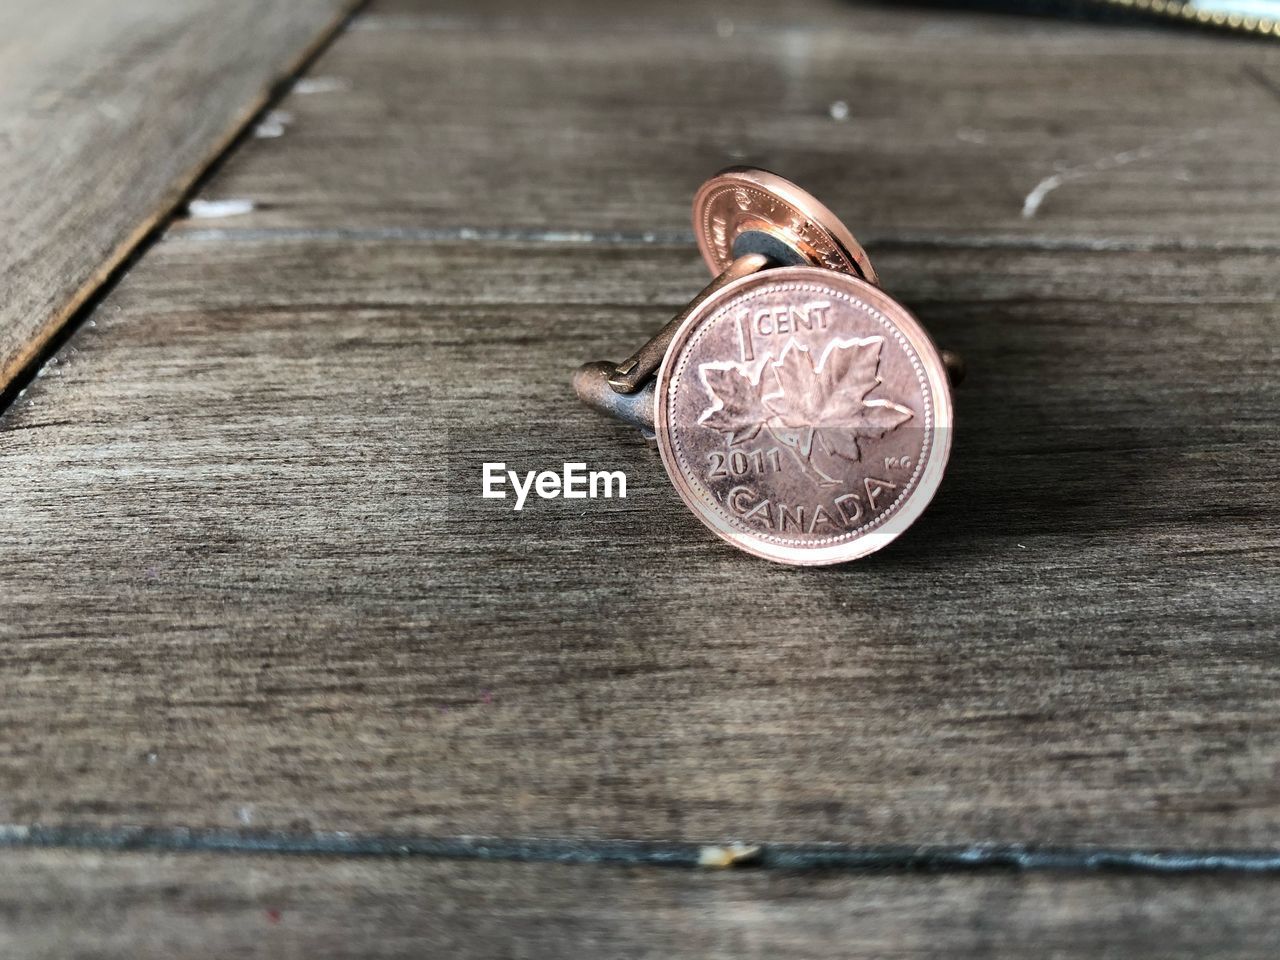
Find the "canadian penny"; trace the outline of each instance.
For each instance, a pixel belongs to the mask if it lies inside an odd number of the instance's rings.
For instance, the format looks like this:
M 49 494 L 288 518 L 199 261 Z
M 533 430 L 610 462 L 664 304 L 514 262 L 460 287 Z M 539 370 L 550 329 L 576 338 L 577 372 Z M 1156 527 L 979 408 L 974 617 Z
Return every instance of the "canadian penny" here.
M 662 461 L 677 491 L 692 511 L 716 534 L 746 552 L 777 562 L 798 565 L 831 565 L 862 557 L 892 542 L 923 512 L 939 486 L 949 454 L 953 413 L 950 386 L 941 356 L 926 332 L 905 308 L 875 286 L 853 276 L 815 267 L 779 267 L 736 280 L 704 301 L 677 331 L 657 377 L 656 433 Z
M 827 207 L 796 185 L 775 174 L 754 168 L 732 167 L 718 173 L 701 186 L 693 202 L 693 224 L 700 252 L 714 275 L 721 273 L 736 257 L 749 253 L 800 252 L 805 263 L 857 276 L 875 284 L 876 275 L 868 256 L 846 227 Z M 783 262 L 795 262 L 789 256 Z

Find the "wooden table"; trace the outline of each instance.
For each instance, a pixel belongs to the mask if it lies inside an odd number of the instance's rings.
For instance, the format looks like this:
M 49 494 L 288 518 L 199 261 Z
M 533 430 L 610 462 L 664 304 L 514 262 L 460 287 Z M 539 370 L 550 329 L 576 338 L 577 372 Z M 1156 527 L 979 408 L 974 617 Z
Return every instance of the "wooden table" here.
M 1277 296 L 1280 292 L 1280 45 L 1144 27 L 1118 28 L 827 0 L 635 4 L 375 1 L 347 18 L 343 0 L 22 4 L 0 31 L 1 359 L 7 408 L 0 419 L 0 943 L 3 957 L 1269 957 L 1280 949 L 1274 873 L 1280 868 L 1280 553 Z M 685 513 L 640 436 L 578 406 L 567 380 L 580 361 L 626 355 L 706 282 L 686 218 L 696 184 L 726 163 L 761 164 L 801 182 L 850 221 L 892 291 L 969 364 L 949 476 L 928 515 L 890 549 L 842 569 L 780 569 L 727 549 Z M 539 501 L 520 513 L 478 495 L 484 459 L 530 470 L 577 460 L 629 473 L 627 500 Z

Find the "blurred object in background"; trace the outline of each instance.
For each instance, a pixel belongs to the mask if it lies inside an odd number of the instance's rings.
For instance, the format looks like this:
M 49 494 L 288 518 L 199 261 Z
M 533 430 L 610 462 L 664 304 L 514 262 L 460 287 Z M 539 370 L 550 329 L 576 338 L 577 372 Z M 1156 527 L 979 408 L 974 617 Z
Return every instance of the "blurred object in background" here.
M 929 5 L 952 8 L 976 8 L 988 10 L 1068 17 L 1114 22 L 1171 21 L 1280 39 L 1280 0 L 925 0 Z

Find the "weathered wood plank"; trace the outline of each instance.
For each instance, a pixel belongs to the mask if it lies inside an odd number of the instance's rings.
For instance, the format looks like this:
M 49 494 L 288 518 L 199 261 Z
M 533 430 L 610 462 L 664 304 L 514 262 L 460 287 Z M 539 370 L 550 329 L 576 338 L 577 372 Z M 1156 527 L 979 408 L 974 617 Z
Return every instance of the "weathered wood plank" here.
M 352 4 L 347 0 L 231 0 L 173 3 L 163 0 L 126 4 L 87 0 L 51 4 L 32 0 L 9 0 L 0 13 L 0 224 L 0 392 L 39 352 L 41 348 L 182 195 L 265 100 L 270 87 L 300 63 Z
M 567 377 L 579 359 L 623 354 L 686 297 L 702 271 L 687 248 L 318 241 L 222 242 L 187 233 L 158 244 L 15 409 L 0 420 L 0 725 L 0 821 L 290 826 L 426 833 L 833 840 L 853 843 L 1006 841 L 1200 847 L 1272 847 L 1280 824 L 1275 768 L 1280 719 L 1275 641 L 1279 595 L 1273 258 L 1243 254 L 889 250 L 881 261 L 887 279 L 941 338 L 970 357 L 951 472 L 931 513 L 894 547 L 858 565 L 822 571 L 780 570 L 729 550 L 683 513 L 655 458 L 634 435 L 577 407 Z M 630 473 L 627 501 L 540 502 L 520 514 L 478 496 L 480 458 L 538 470 L 574 459 Z
M 0 823 L 142 824 L 454 834 L 1201 848 L 1276 847 L 1280 566 L 1274 326 L 1277 114 L 1262 81 L 1276 72 L 1276 52 L 1182 37 L 813 4 L 779 15 L 763 6 L 584 13 L 580 3 L 419 8 L 387 0 L 327 55 L 270 136 L 236 155 L 205 196 L 256 203 L 247 215 L 182 223 L 141 261 L 0 424 Z M 6 850 L 0 877 L 0 951 L 7 956 L 349 955 L 562 956 L 1274 956 L 1277 938 L 1269 885 L 1239 877 L 712 874 L 497 863 L 182 856 Z M 580 359 L 623 355 L 672 313 L 705 278 L 684 238 L 688 193 L 716 165 L 744 159 L 779 167 L 873 230 L 884 282 L 970 363 L 952 469 L 931 513 L 891 550 L 844 570 L 782 571 L 729 551 L 687 517 L 637 437 L 578 408 L 566 380 Z M 533 469 L 578 459 L 630 473 L 628 501 L 538 504 L 519 516 L 478 496 L 480 460 Z M 1060 160 L 1076 169 L 1027 221 L 1022 204 Z M 765 79 L 762 109 L 735 106 L 743 75 Z
M 691 5 L 687 15 L 661 4 L 651 17 L 629 6 L 588 14 L 574 1 L 529 10 L 507 4 L 439 10 L 376 4 L 315 67 L 317 94 L 289 98 L 285 135 L 237 155 L 206 196 L 254 202 L 254 211 L 219 222 L 228 229 L 375 228 L 620 232 L 628 237 L 688 231 L 690 195 L 709 173 L 732 162 L 777 169 L 817 193 L 866 239 L 1003 237 L 1195 245 L 1280 245 L 1280 187 L 1275 158 L 1280 150 L 1280 47 L 1196 35 L 816 1 L 777 12 L 745 11 L 737 21 Z
M 1270 882 L 1245 878 L 1150 878 L 1109 876 L 928 875 L 721 873 L 443 861 L 187 856 L 6 850 L 0 877 L 0 950 L 10 959 L 83 957 L 179 960 L 197 957 L 352 957 L 561 958 L 567 956 L 717 960 L 748 958 L 988 958 L 1037 956 L 1060 958 L 1273 958 L 1280 938 Z

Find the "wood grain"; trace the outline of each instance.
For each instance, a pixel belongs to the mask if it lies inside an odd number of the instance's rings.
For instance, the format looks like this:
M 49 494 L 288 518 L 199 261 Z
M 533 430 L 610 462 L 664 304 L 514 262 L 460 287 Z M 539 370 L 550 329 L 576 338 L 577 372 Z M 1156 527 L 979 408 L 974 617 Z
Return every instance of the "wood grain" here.
M 81 0 L 53 4 L 29 0 L 9 0 L 0 11 L 0 195 L 5 198 L 0 221 L 0 392 L 38 355 L 42 347 L 184 193 L 262 104 L 273 84 L 288 74 L 335 26 L 350 0 L 327 0 L 170 3 L 159 0 L 126 4 Z
M 379 2 L 321 58 L 263 137 L 248 140 L 200 193 L 246 212 L 173 223 L 0 420 L 0 822 L 6 842 L 111 844 L 122 828 L 355 834 L 908 844 L 1275 850 L 1278 833 L 1280 554 L 1275 317 L 1279 50 L 1190 36 L 842 3 L 688 5 Z M 0 952 L 6 956 L 478 956 L 1271 957 L 1277 951 L 1270 885 L 1249 877 L 682 871 L 555 864 L 9 849 L 0 854 Z M 886 285 L 969 362 L 949 476 L 929 514 L 892 548 L 846 569 L 785 571 L 732 552 L 685 514 L 653 454 L 636 435 L 577 406 L 567 378 L 581 360 L 625 356 L 706 281 L 689 239 L 686 203 L 699 179 L 729 161 L 770 165 L 817 191 L 867 239 Z M 192 32 L 175 10 L 135 27 L 167 54 L 111 48 L 155 89 L 197 89 L 161 102 L 105 97 L 137 121 L 112 130 L 155 153 L 164 133 L 189 136 L 141 174 L 118 145 L 85 155 L 59 182 L 137 183 L 160 196 L 196 165 L 237 83 L 248 105 L 319 7 L 268 7 L 214 84 L 185 44 L 222 43 L 248 6 Z M 629 473 L 629 498 L 582 505 L 539 501 L 520 514 L 478 496 L 481 461 L 530 470 L 577 460 Z M 40 212 L 76 237 L 48 240 L 57 281 L 100 263 L 104 231 L 128 204 L 104 187 L 76 207 L 21 206 L 22 249 Z M 94 48 L 47 41 L 92 66 Z M 68 100 L 103 84 L 92 68 Z
M 1062 242 L 1278 247 L 1280 199 L 1275 160 L 1280 144 L 1280 47 L 1177 32 L 1091 26 L 815 0 L 789 7 L 785 21 L 762 10 L 627 8 L 588 12 L 583 5 L 458 4 L 444 10 L 377 4 L 314 67 L 319 93 L 289 98 L 290 124 L 285 135 L 237 155 L 205 196 L 254 202 L 252 212 L 220 221 L 225 229 L 524 230 L 527 235 L 575 230 L 639 240 L 647 234 L 687 236 L 691 195 L 706 175 L 727 164 L 746 163 L 776 169 L 815 192 L 864 239 L 1051 239 Z M 1034 216 L 1026 216 L 1028 198 L 1040 191 Z M 837 102 L 848 110 L 841 120 L 830 113 Z
M 1157 880 L 1149 877 L 1079 876 L 1052 879 L 1035 875 L 908 876 L 679 871 L 462 862 L 189 856 L 28 851 L 6 853 L 6 870 L 0 872 L 0 950 L 11 960 L 76 957 L 180 960 L 197 957 L 329 958 L 514 957 L 530 960 L 571 956 L 720 960 L 747 958 L 991 958 L 1035 956 L 1061 958 L 1271 958 L 1279 941 L 1271 883 L 1246 878 Z
M 256 826 L 463 834 L 936 843 L 991 841 L 1124 846 L 1271 847 L 1280 823 L 1274 774 L 1280 715 L 1273 650 L 1279 594 L 1272 261 L 1267 255 L 897 249 L 881 258 L 887 283 L 970 362 L 951 470 L 933 509 L 899 544 L 864 563 L 815 573 L 766 567 L 728 549 L 684 515 L 654 456 L 635 435 L 578 407 L 567 378 L 579 359 L 623 354 L 695 288 L 702 268 L 688 248 L 209 240 L 180 233 L 154 248 L 2 425 L 0 463 L 2 694 L 1 819 L 15 822 Z M 480 496 L 480 460 L 503 460 L 524 471 L 577 459 L 630 473 L 627 501 L 541 502 L 520 514 Z

